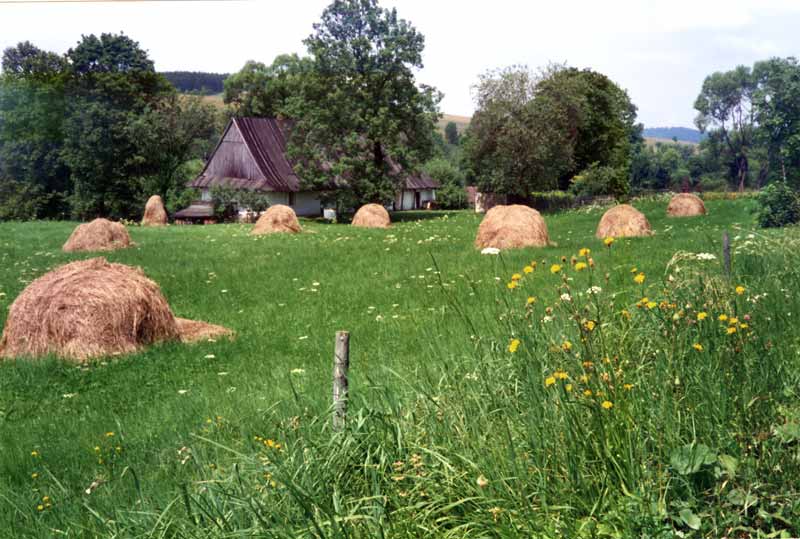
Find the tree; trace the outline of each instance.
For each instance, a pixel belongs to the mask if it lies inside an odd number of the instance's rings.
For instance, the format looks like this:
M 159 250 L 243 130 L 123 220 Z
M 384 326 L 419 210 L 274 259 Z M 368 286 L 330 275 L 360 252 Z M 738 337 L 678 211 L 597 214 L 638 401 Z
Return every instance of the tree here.
M 32 218 L 53 218 L 64 217 L 67 212 L 66 198 L 70 189 L 69 172 L 61 159 L 66 101 L 64 93 L 66 63 L 57 55 L 39 49 L 26 41 L 13 48 L 6 49 L 3 54 L 3 73 L 0 79 L 0 177 L 16 183 L 15 192 L 24 192 L 28 200 L 27 210 L 22 213 Z M 10 196 L 3 201 L 10 204 Z
M 464 143 L 471 174 L 481 189 L 504 194 L 521 201 L 528 201 L 532 192 L 568 187 L 571 179 L 581 171 L 595 164 L 621 169 L 615 178 L 628 176 L 631 143 L 640 133 L 640 127 L 634 123 L 636 110 L 624 91 L 603 75 L 587 70 L 580 70 L 554 65 L 536 74 L 524 67 L 517 66 L 489 72 L 481 77 L 476 87 L 477 108 Z M 614 191 L 622 192 L 626 190 L 619 186 Z
M 304 86 L 313 71 L 314 65 L 311 59 L 293 54 L 278 56 L 270 66 L 254 61 L 248 61 L 240 71 L 228 77 L 224 82 L 224 102 L 230 106 L 234 115 L 242 117 L 246 116 L 269 117 L 286 116 L 289 103 L 292 98 L 298 99 L 302 94 Z
M 699 111 L 695 123 L 701 132 L 717 133 L 724 143 L 730 155 L 738 189 L 743 192 L 749 171 L 749 162 L 748 155 L 753 146 L 756 134 L 755 111 L 753 104 L 753 97 L 757 86 L 751 69 L 745 66 L 739 66 L 731 71 L 714 73 L 705 79 L 700 93 L 695 102 L 695 109 Z
M 457 145 L 459 141 L 459 137 L 458 128 L 455 122 L 450 122 L 446 123 L 445 130 L 445 136 L 447 143 L 453 145 Z
M 152 62 L 136 42 L 123 35 L 102 34 L 99 38 L 93 35 L 85 36 L 74 49 L 70 49 L 67 54 L 71 69 L 67 91 L 70 105 L 67 112 L 63 158 L 70 170 L 74 188 L 72 203 L 73 214 L 82 219 L 99 216 L 128 217 L 138 214 L 143 196 L 135 180 L 143 167 L 142 162 L 150 157 L 139 154 L 139 144 L 134 126 L 140 116 L 158 105 L 159 100 L 173 93 L 174 89 L 164 78 L 156 73 Z
M 771 162 L 776 162 L 780 171 L 780 177 L 784 182 L 791 178 L 792 183 L 796 185 L 800 182 L 800 66 L 795 58 L 775 58 L 754 64 L 753 75 L 756 82 L 756 89 L 753 98 L 761 139 L 766 147 L 768 156 L 764 169 L 768 169 Z M 765 170 L 760 180 L 765 180 L 767 175 Z
M 314 25 L 314 33 L 305 40 L 313 61 L 313 72 L 304 77 L 304 89 L 298 99 L 292 99 L 284 112 L 296 120 L 289 142 L 289 153 L 306 188 L 324 190 L 336 185 L 337 189 L 329 192 L 340 208 L 368 202 L 386 203 L 392 199 L 404 180 L 402 171 L 411 172 L 431 156 L 439 95 L 434 88 L 416 85 L 413 69 L 422 67 L 423 36 L 408 22 L 399 18 L 396 11 L 379 8 L 376 0 L 335 0 L 323 13 L 321 21 Z

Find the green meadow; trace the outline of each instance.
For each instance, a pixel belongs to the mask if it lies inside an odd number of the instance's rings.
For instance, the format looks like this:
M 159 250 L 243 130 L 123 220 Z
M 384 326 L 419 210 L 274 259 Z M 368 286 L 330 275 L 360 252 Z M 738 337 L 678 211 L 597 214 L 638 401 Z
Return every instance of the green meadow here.
M 800 332 L 795 321 L 800 315 L 799 229 L 763 230 L 754 225 L 753 199 L 708 200 L 706 217 L 667 219 L 665 198 L 636 201 L 655 229 L 652 238 L 619 239 L 608 247 L 593 234 L 604 207 L 545 215 L 553 246 L 482 255 L 472 245 L 481 216 L 468 212 L 397 213 L 391 230 L 368 230 L 305 220 L 303 234 L 252 237 L 248 225 L 128 227 L 136 247 L 101 255 L 114 262 L 139 266 L 159 285 L 176 315 L 221 324 L 235 331 L 235 338 L 189 345 L 165 343 L 135 354 L 77 364 L 52 359 L 0 361 L 0 537 L 57 537 L 794 537 L 800 535 Z M 60 264 L 92 256 L 60 252 L 75 222 L 0 223 L 0 324 L 13 300 L 29 282 Z M 333 433 L 330 418 L 334 333 L 351 331 L 350 399 L 346 429 Z M 732 268 L 728 276 L 722 261 L 722 232 L 731 234 Z

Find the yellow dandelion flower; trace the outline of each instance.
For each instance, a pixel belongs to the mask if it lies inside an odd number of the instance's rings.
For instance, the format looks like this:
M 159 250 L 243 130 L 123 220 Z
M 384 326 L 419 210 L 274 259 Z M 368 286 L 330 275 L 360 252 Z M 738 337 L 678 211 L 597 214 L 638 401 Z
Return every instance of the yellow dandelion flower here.
M 556 379 L 563 380 L 568 379 L 569 375 L 564 371 L 555 371 L 553 375 Z
M 587 264 L 584 262 L 579 262 L 575 264 L 575 270 L 577 271 L 581 271 L 587 268 Z
M 583 257 L 587 257 L 591 252 L 592 251 L 588 248 L 581 248 L 579 251 L 579 256 Z
M 39 474 L 35 472 L 31 474 L 31 478 L 34 479 L 38 478 Z
M 718 317 L 718 320 L 722 322 L 724 322 L 728 320 L 728 316 L 724 314 L 720 314 Z
M 41 511 L 40 512 L 44 510 L 44 506 L 42 504 L 38 504 L 40 505 L 37 505 L 37 511 Z
M 606 237 L 603 241 L 603 242 L 605 246 L 610 248 L 614 242 L 615 241 L 613 237 Z
M 39 456 L 39 452 L 35 450 L 34 449 L 31 453 L 32 458 L 33 457 L 37 457 Z
M 535 261 L 531 261 L 529 265 L 534 271 L 537 267 L 537 262 Z
M 603 409 L 608 410 L 612 408 L 613 407 L 613 403 L 610 401 L 606 400 L 604 401 L 603 401 L 601 405 Z
M 696 351 L 701 352 L 705 349 L 704 348 L 701 344 L 697 343 L 694 343 L 692 346 Z
M 698 321 L 702 321 L 706 319 L 708 315 L 706 312 L 699 312 L 697 315 L 697 319 Z
M 589 380 L 589 376 L 585 374 L 584 374 L 580 376 L 580 381 L 583 383 L 588 383 Z
M 562 266 L 557 264 L 553 264 L 550 269 L 550 271 L 552 274 L 556 274 L 562 271 Z
M 572 343 L 569 341 L 564 341 L 561 346 L 562 350 L 565 352 L 569 352 L 572 348 Z
M 531 266 L 526 266 L 522 269 L 525 274 L 529 274 L 533 272 L 534 270 L 535 269 Z
M 106 432 L 105 436 L 108 437 L 112 437 L 116 434 L 113 432 Z
M 517 281 L 521 279 L 522 277 L 522 275 L 518 273 L 516 273 L 511 276 L 512 281 Z
M 740 329 L 746 329 L 750 326 L 746 323 L 742 323 L 739 325 Z
M 638 284 L 643 284 L 645 280 L 645 274 L 643 273 L 639 273 L 634 277 L 634 281 Z
M 734 325 L 738 324 L 739 320 L 735 317 L 731 317 L 728 321 L 729 325 Z
M 727 334 L 730 335 L 734 334 L 737 332 L 737 328 L 735 327 L 728 327 L 726 331 Z
M 50 497 L 46 495 L 42 497 L 42 502 L 46 503 L 50 501 Z
M 509 344 L 508 346 L 508 350 L 511 354 L 516 352 L 520 345 L 520 340 L 518 339 L 512 339 Z
M 518 284 L 516 281 L 511 281 L 507 284 L 507 288 L 511 290 L 517 288 Z
M 651 301 L 646 304 L 647 308 L 652 310 L 653 309 L 657 306 L 657 303 L 653 301 Z
M 744 294 L 746 290 L 745 287 L 741 286 L 737 286 L 735 289 L 736 294 L 738 295 L 742 295 Z
M 573 389 L 573 385 L 571 384 L 567 384 L 565 385 L 565 389 L 567 392 L 571 392 Z
M 536 302 L 536 298 L 532 296 L 527 298 L 526 303 L 527 305 L 531 305 L 535 303 Z
M 590 389 L 586 389 L 583 391 L 583 395 L 587 397 L 591 397 L 593 393 L 592 392 Z
M 639 271 L 638 270 L 637 267 L 632 267 L 630 271 L 630 273 L 635 274 Z
M 624 309 L 621 312 L 621 316 L 627 319 L 630 319 L 631 317 L 631 316 L 630 312 Z
M 623 385 L 624 389 L 629 391 L 633 389 L 634 385 L 629 383 L 626 383 Z
M 545 379 L 545 386 L 548 387 L 549 387 L 555 384 L 556 383 L 556 379 L 554 376 L 550 376 Z
M 595 321 L 589 320 L 584 325 L 587 330 L 591 332 L 592 331 L 595 329 L 596 325 Z

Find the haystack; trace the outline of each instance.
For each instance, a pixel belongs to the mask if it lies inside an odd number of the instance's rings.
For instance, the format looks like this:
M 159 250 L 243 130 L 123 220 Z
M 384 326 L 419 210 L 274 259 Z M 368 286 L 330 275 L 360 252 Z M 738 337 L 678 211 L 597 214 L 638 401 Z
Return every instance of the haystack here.
M 352 226 L 371 228 L 389 228 L 391 224 L 389 213 L 384 207 L 378 204 L 371 203 L 363 206 L 356 212 L 352 222 Z
M 283 205 L 275 205 L 270 207 L 258 219 L 251 233 L 257 235 L 275 233 L 299 233 L 301 229 L 299 222 L 295 213 L 290 207 Z
M 650 225 L 644 214 L 627 204 L 621 204 L 611 208 L 604 214 L 599 223 L 596 232 L 596 237 L 600 238 L 613 237 L 624 237 L 647 236 L 652 235 L 652 230 Z
M 500 205 L 492 208 L 487 212 L 479 227 L 475 243 L 476 248 L 492 247 L 505 250 L 532 246 L 540 247 L 549 245 L 549 237 L 546 224 L 539 212 L 529 207 L 521 205 Z
M 674 217 L 683 217 L 705 215 L 706 209 L 702 199 L 695 195 L 688 193 L 682 193 L 673 196 L 668 205 L 667 210 L 667 216 Z
M 225 328 L 175 318 L 158 285 L 144 275 L 141 269 L 109 262 L 102 257 L 67 264 L 49 272 L 32 282 L 11 305 L 0 343 L 0 358 L 40 357 L 52 354 L 66 359 L 81 360 L 94 357 L 130 353 L 157 342 L 172 340 L 196 340 L 231 333 Z
M 79 225 L 70 236 L 62 248 L 64 252 L 85 251 L 109 251 L 133 246 L 129 235 L 124 225 L 101 218 Z
M 141 224 L 144 226 L 165 226 L 168 222 L 168 217 L 162 200 L 159 195 L 153 195 L 148 199 Z

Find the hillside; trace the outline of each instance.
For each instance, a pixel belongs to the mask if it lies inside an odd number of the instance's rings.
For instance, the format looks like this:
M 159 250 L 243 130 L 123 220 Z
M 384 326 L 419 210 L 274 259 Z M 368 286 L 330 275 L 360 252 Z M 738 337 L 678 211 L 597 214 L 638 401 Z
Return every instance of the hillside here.
M 642 131 L 645 138 L 660 139 L 667 141 L 672 141 L 674 136 L 680 142 L 698 143 L 704 139 L 705 135 L 696 129 L 683 127 L 656 127 L 652 128 L 646 128 Z

